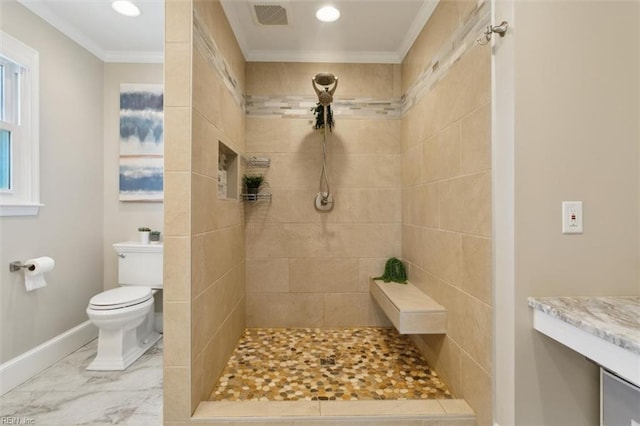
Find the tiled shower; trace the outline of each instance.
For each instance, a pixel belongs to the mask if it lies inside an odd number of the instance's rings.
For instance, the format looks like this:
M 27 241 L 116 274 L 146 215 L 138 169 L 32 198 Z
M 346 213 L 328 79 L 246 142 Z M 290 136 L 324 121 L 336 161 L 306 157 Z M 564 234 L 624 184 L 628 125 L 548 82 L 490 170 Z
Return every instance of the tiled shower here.
M 467 36 L 488 18 L 488 4 L 466 1 L 442 1 L 401 64 L 246 63 L 218 1 L 170 1 L 166 2 L 165 54 L 165 235 L 165 422 L 186 422 L 201 401 L 207 399 L 245 327 L 320 327 L 385 326 L 389 324 L 368 294 L 369 277 L 380 273 L 387 257 L 400 256 L 409 267 L 409 280 L 447 308 L 449 321 L 447 336 L 411 337 L 454 394 L 469 401 L 482 425 L 491 418 L 491 315 L 490 50 L 470 43 Z M 237 199 L 217 199 L 218 148 L 221 143 L 243 157 L 257 156 L 270 158 L 269 168 L 265 170 L 271 202 L 244 203 Z M 334 73 L 341 80 L 334 104 L 335 129 L 328 137 L 328 165 L 335 201 L 333 211 L 318 213 L 313 205 L 321 170 L 321 136 L 311 125 L 314 96 L 310 78 L 323 71 Z

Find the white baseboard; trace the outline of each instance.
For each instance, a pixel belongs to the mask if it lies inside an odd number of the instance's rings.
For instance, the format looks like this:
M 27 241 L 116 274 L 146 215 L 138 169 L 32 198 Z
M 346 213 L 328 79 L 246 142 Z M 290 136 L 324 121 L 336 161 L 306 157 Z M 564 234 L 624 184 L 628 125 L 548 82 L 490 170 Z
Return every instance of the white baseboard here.
M 3 395 L 29 379 L 40 372 L 97 337 L 98 333 L 98 329 L 88 320 L 79 325 L 45 342 L 22 354 L 0 365 L 0 395 Z

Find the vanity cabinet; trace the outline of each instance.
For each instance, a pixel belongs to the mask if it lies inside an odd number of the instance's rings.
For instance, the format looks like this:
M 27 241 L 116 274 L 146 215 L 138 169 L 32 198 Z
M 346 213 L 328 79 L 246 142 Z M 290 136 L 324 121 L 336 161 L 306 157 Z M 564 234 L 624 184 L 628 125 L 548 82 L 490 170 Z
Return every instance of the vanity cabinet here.
M 640 426 L 640 388 L 620 378 L 603 368 L 600 369 L 601 375 L 601 426 Z

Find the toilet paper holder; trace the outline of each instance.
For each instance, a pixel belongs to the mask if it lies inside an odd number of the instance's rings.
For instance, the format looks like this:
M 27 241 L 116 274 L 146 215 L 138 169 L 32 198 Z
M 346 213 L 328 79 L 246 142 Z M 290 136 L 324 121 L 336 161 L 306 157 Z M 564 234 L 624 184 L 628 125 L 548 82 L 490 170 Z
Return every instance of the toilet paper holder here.
M 26 268 L 32 271 L 36 268 L 34 264 L 21 264 L 23 263 L 19 261 L 15 261 L 10 263 L 10 271 L 13 272 L 20 271 L 21 269 Z

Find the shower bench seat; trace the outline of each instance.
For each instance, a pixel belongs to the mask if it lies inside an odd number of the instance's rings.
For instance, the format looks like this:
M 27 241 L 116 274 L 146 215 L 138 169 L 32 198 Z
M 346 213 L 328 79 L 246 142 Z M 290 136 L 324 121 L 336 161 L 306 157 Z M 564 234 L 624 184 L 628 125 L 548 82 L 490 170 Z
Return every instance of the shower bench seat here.
M 374 280 L 372 277 L 370 285 L 370 293 L 400 334 L 446 334 L 446 309 L 411 283 L 401 284 L 392 282 L 386 283 L 381 280 Z

